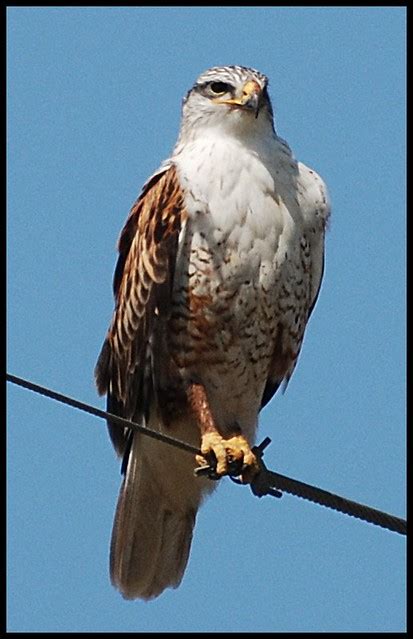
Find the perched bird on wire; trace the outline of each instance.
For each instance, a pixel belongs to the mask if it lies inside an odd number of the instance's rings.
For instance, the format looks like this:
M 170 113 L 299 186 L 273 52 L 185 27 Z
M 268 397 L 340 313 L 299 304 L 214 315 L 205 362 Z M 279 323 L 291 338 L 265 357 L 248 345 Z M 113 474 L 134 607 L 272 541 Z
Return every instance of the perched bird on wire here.
M 180 133 L 171 157 L 149 178 L 132 208 L 118 241 L 119 256 L 114 276 L 115 312 L 95 370 L 98 393 L 107 395 L 107 411 L 175 436 L 202 449 L 197 464 L 213 463 L 217 478 L 235 469 L 244 482 L 252 481 L 258 463 L 252 450 L 260 411 L 282 383 L 287 384 L 296 365 L 308 319 L 316 301 L 323 273 L 325 232 L 330 209 L 326 186 L 317 173 L 295 159 L 288 145 L 275 131 L 267 77 L 254 69 L 239 66 L 213 67 L 202 74 L 184 98 Z M 217 483 L 194 475 L 195 461 L 186 453 L 110 423 L 109 432 L 117 453 L 122 456 L 124 477 L 119 496 L 112 536 L 110 559 L 111 581 L 127 599 L 151 599 L 181 582 L 188 559 L 197 509 Z

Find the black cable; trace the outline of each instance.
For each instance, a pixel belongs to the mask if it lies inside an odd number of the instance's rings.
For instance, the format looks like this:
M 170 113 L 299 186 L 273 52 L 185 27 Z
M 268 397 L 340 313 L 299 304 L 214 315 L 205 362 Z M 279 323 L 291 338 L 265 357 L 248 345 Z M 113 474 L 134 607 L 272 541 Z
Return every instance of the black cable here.
M 196 455 L 201 454 L 199 450 L 191 445 L 174 438 L 135 423 L 116 415 L 107 412 L 42 386 L 7 373 L 5 378 L 12 383 L 59 402 L 101 418 L 106 419 L 121 426 L 131 429 L 163 442 L 169 444 Z
M 407 521 L 389 514 L 344 498 L 319 488 L 285 476 L 267 469 L 262 460 L 264 450 L 271 440 L 267 437 L 260 445 L 253 448 L 260 465 L 260 471 L 253 480 L 250 485 L 253 494 L 259 497 L 266 495 L 277 497 L 282 497 L 281 489 L 286 492 L 340 512 L 404 535 L 407 535 Z M 140 425 L 118 416 L 89 405 L 42 386 L 7 373 L 6 377 L 7 381 L 59 402 L 133 430 L 196 455 L 201 454 L 199 450 L 190 444 Z M 214 468 L 205 466 L 196 474 L 207 474 L 215 479 Z
M 407 535 L 407 522 L 402 519 L 353 501 L 319 488 L 288 477 L 267 469 L 262 461 L 263 449 L 271 442 L 267 437 L 261 445 L 253 449 L 258 459 L 263 475 L 263 480 L 261 480 L 261 473 L 258 474 L 257 479 L 252 481 L 251 489 L 258 496 L 275 492 L 274 496 L 281 497 L 280 490 L 348 515 L 404 535 Z
M 344 498 L 329 492 L 281 475 L 272 471 L 268 471 L 271 484 L 284 491 L 337 511 L 379 526 L 403 535 L 407 535 L 407 521 L 394 516 L 353 501 Z

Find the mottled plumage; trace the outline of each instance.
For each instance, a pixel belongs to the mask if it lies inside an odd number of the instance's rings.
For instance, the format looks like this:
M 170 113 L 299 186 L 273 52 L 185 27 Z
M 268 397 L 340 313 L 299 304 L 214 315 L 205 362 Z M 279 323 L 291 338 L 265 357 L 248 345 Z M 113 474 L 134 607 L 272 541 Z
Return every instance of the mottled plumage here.
M 265 75 L 245 67 L 218 67 L 203 73 L 184 99 L 180 136 L 170 159 L 150 178 L 132 209 L 119 240 L 119 257 L 114 280 L 116 310 L 95 371 L 99 393 L 107 393 L 109 410 L 199 446 L 206 457 L 215 454 L 218 473 L 224 475 L 232 458 L 245 463 L 240 472 L 246 482 L 254 471 L 255 460 L 250 448 L 254 441 L 259 411 L 270 399 L 282 382 L 288 383 L 299 354 L 307 321 L 317 298 L 323 271 L 324 237 L 329 208 L 325 184 L 315 172 L 295 160 L 288 145 L 276 135 Z M 150 598 L 180 583 L 187 562 L 196 513 L 204 495 L 212 490 L 213 482 L 193 475 L 194 462 L 188 454 L 109 424 L 112 441 L 118 453 L 124 456 L 125 476 L 118 503 L 111 546 L 111 579 L 126 598 Z

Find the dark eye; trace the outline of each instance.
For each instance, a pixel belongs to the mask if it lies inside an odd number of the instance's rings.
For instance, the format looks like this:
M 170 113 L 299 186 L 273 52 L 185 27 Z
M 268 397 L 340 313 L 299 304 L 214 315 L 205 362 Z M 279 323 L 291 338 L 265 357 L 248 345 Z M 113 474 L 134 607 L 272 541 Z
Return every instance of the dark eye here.
M 211 82 L 209 86 L 211 92 L 217 95 L 221 95 L 225 93 L 229 92 L 233 89 L 232 85 L 222 82 Z

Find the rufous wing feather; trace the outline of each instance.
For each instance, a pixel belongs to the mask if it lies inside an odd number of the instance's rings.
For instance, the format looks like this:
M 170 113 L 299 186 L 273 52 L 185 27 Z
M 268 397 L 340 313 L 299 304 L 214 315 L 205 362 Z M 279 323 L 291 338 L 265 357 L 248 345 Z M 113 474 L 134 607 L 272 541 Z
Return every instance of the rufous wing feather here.
M 132 208 L 118 242 L 119 256 L 114 276 L 115 312 L 95 369 L 96 384 L 100 394 L 107 394 L 108 410 L 129 419 L 141 419 L 148 409 L 151 396 L 150 356 L 148 348 L 155 321 L 160 313 L 167 311 L 173 283 L 173 277 L 179 233 L 185 217 L 182 192 L 175 169 L 171 166 L 151 179 Z M 127 436 L 118 426 L 109 423 L 109 430 L 114 445 L 119 455 L 124 453 Z

